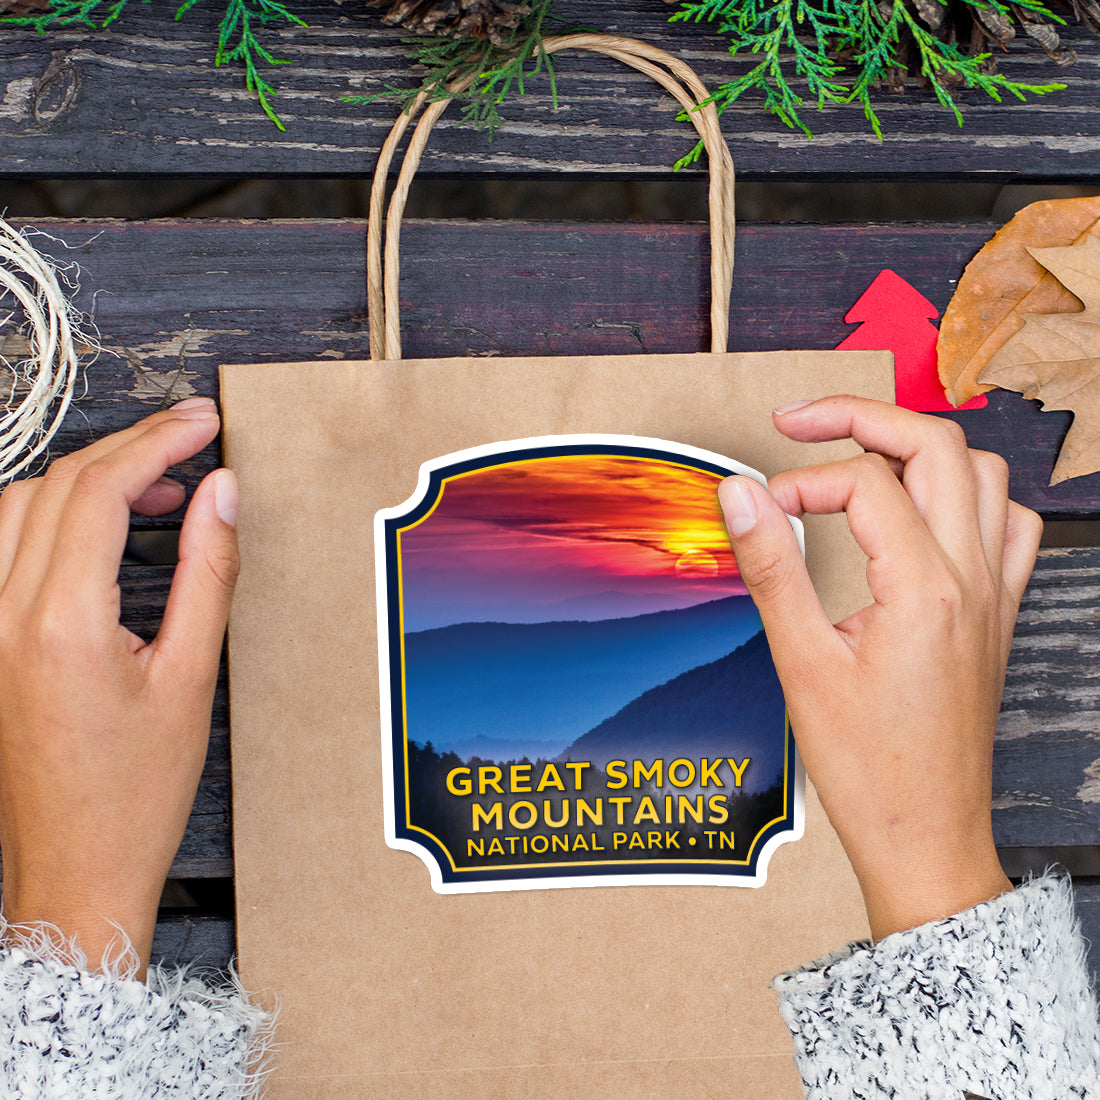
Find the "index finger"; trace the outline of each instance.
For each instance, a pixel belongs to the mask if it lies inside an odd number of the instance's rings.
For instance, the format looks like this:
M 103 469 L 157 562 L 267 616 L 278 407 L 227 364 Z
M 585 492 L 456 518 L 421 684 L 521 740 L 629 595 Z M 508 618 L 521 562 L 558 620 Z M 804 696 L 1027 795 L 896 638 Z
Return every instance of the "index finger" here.
M 51 589 L 70 603 L 78 592 L 101 594 L 104 586 L 114 587 L 129 528 L 130 507 L 170 466 L 191 456 L 216 437 L 219 421 L 213 401 L 189 404 L 153 417 L 53 464 L 44 476 L 27 515 L 8 579 L 8 587 L 28 598 Z
M 776 428 L 790 438 L 808 443 L 851 438 L 866 450 L 902 464 L 901 480 L 921 517 L 944 550 L 955 560 L 967 560 L 982 550 L 977 513 L 977 483 L 963 431 L 952 421 L 913 412 L 882 402 L 851 396 L 835 396 L 775 413 Z

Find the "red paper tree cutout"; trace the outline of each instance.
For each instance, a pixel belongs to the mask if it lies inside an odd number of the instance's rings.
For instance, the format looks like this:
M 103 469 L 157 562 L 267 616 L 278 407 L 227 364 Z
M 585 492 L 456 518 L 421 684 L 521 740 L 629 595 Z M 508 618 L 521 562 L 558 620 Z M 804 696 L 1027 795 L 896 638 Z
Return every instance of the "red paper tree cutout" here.
M 947 399 L 938 375 L 936 348 L 938 329 L 930 322 L 940 314 L 929 301 L 892 270 L 883 268 L 844 318 L 846 323 L 861 323 L 859 327 L 838 345 L 838 350 L 890 350 L 895 358 L 896 404 L 920 412 L 955 411 Z M 960 406 L 960 411 L 981 408 L 988 403 L 983 393 Z

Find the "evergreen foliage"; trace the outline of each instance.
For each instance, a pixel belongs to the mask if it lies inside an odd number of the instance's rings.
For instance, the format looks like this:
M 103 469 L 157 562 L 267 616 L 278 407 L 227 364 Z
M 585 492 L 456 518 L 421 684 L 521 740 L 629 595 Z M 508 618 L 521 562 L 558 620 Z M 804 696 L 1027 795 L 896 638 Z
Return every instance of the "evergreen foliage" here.
M 390 86 L 375 95 L 343 97 L 346 103 L 364 105 L 383 99 L 396 99 L 405 109 L 420 92 L 426 93 L 430 101 L 454 98 L 462 105 L 462 119 L 480 129 L 487 129 L 491 137 L 500 123 L 499 106 L 513 93 L 523 95 L 526 89 L 525 81 L 545 71 L 549 79 L 554 105 L 558 103 L 552 58 L 542 48 L 544 29 L 554 0 L 536 0 L 529 14 L 518 27 L 510 31 L 502 46 L 489 39 L 415 36 L 403 40 L 411 59 L 423 68 L 424 74 L 419 84 L 411 90 Z M 449 86 L 469 77 L 474 81 L 466 91 L 452 92 Z
M 276 89 L 262 75 L 259 64 L 280 65 L 289 63 L 274 56 L 257 38 L 257 29 L 279 21 L 300 26 L 307 25 L 278 0 L 224 0 L 225 9 L 220 22 L 215 64 L 239 63 L 244 68 L 246 86 L 257 98 L 264 111 L 280 130 L 286 129 L 269 102 Z M 29 26 L 44 34 L 50 28 L 80 24 L 99 29 L 105 28 L 119 18 L 129 0 L 52 0 L 48 10 L 31 14 L 0 16 L 0 24 Z M 174 13 L 177 21 L 201 0 L 185 0 Z M 139 0 L 147 4 L 151 0 Z
M 683 0 L 670 21 L 717 22 L 719 33 L 728 38 L 730 55 L 754 62 L 746 73 L 719 87 L 711 97 L 721 111 L 749 91 L 762 95 L 765 107 L 789 126 L 812 135 L 800 112 L 808 101 L 820 106 L 858 102 L 879 139 L 883 133 L 871 99 L 872 92 L 886 83 L 899 89 L 908 71 L 914 71 L 962 126 L 962 112 L 950 88 L 976 88 L 999 102 L 1004 92 L 1023 100 L 1027 94 L 1043 94 L 1066 87 L 1062 84 L 1026 84 L 1013 81 L 993 70 L 990 53 L 967 53 L 953 38 L 954 27 L 945 22 L 950 0 L 929 0 L 930 20 L 925 22 L 904 0 L 731 0 Z M 1059 23 L 1065 22 L 1037 0 L 1013 0 L 1011 9 L 999 0 L 951 0 L 966 7 L 976 27 L 988 11 L 1009 20 L 1015 12 L 1029 11 Z

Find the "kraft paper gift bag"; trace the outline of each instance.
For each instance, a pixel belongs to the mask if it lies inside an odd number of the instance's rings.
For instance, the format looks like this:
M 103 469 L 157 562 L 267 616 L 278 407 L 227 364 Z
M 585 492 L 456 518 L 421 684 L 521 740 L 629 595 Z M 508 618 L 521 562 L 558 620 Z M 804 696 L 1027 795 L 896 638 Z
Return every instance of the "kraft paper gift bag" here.
M 706 455 L 727 456 L 766 474 L 853 454 L 851 443 L 805 446 L 777 435 L 769 410 L 788 401 L 845 391 L 892 400 L 892 359 L 886 352 L 725 353 L 732 260 L 732 170 L 712 107 L 690 112 L 708 147 L 712 172 L 713 352 L 681 355 L 401 360 L 398 339 L 396 247 L 403 198 L 428 129 L 443 105 L 434 104 L 421 121 L 390 207 L 385 305 L 372 293 L 372 361 L 230 366 L 221 371 L 226 453 L 241 482 L 240 534 L 244 565 L 230 628 L 234 825 L 240 968 L 246 987 L 275 994 L 281 1007 L 272 1098 L 500 1097 L 673 1098 L 730 1095 L 746 1100 L 793 1100 L 801 1094 L 787 1034 L 768 984 L 773 976 L 867 933 L 863 909 L 849 866 L 811 788 L 805 789 L 803 835 L 773 848 L 757 885 L 700 885 L 664 874 L 609 886 L 601 875 L 526 882 L 504 877 L 464 890 L 461 867 L 429 869 L 425 855 L 390 845 L 406 792 L 394 787 L 401 737 L 393 675 L 414 635 L 401 633 L 392 652 L 378 623 L 379 594 L 401 611 L 402 590 L 380 585 L 374 526 L 417 497 L 421 466 L 458 455 L 465 462 L 508 441 L 614 437 L 616 461 L 634 460 L 629 437 L 669 442 L 690 457 L 670 461 L 677 472 Z M 483 783 L 483 835 L 536 835 L 525 814 L 553 801 L 555 813 L 571 799 L 566 756 L 524 760 L 486 775 L 454 753 L 443 800 Z M 837 619 L 867 602 L 863 562 L 841 516 L 806 521 L 806 559 L 827 611 Z M 707 96 L 689 69 L 653 48 L 626 40 L 579 36 L 547 43 L 598 50 L 652 75 L 692 107 Z M 685 751 L 663 777 L 669 803 L 648 786 L 647 816 L 671 814 L 699 761 Z M 715 574 L 714 556 L 689 546 L 675 562 L 678 572 Z M 380 193 L 372 209 L 370 284 L 379 286 Z M 585 832 L 597 852 L 646 831 Z M 442 683 L 430 702 L 446 718 L 455 686 Z M 378 168 L 381 189 L 404 116 Z M 658 845 L 675 845 L 679 830 L 654 827 Z M 470 467 L 450 465 L 448 487 Z

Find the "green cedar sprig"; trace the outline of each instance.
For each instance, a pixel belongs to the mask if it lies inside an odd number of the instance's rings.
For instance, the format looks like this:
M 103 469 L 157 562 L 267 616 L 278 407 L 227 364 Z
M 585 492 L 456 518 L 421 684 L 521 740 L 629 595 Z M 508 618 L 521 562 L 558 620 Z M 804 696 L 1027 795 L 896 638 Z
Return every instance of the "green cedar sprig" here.
M 750 90 L 762 94 L 765 108 L 791 127 L 813 136 L 800 111 L 811 100 L 820 108 L 829 103 L 858 102 L 878 138 L 883 132 L 871 100 L 872 91 L 891 76 L 903 77 L 906 66 L 899 58 L 903 36 L 912 43 L 922 76 L 940 102 L 963 125 L 961 110 L 950 90 L 951 85 L 979 89 L 999 102 L 1003 92 L 1021 99 L 1065 88 L 1064 84 L 1035 85 L 1015 82 L 989 69 L 990 54 L 967 54 L 954 43 L 939 38 L 914 15 L 904 0 L 721 0 L 684 0 L 670 21 L 719 22 L 719 33 L 728 38 L 731 57 L 754 59 L 750 70 L 717 88 L 711 98 L 721 112 Z M 1065 23 L 1039 0 L 1014 0 L 1013 7 L 1034 11 L 1059 23 Z M 970 7 L 995 11 L 1008 18 L 1014 13 L 1000 0 L 964 0 Z M 701 144 L 676 166 L 681 167 L 699 157 Z
M 244 67 L 246 88 L 255 95 L 265 113 L 281 131 L 286 129 L 270 103 L 270 97 L 276 94 L 275 87 L 263 77 L 258 64 L 283 65 L 290 62 L 276 57 L 258 40 L 256 29 L 279 21 L 303 27 L 308 25 L 278 0 L 225 0 L 225 10 L 220 22 L 215 64 L 239 63 Z M 42 34 L 49 28 L 81 24 L 100 29 L 107 27 L 119 18 L 128 0 L 51 0 L 50 9 L 41 13 L 20 16 L 0 15 L 0 23 L 32 27 Z M 175 19 L 180 19 L 201 0 L 185 0 L 175 12 Z
M 462 120 L 494 134 L 501 121 L 499 107 L 510 94 L 525 95 L 527 80 L 545 71 L 549 80 L 553 104 L 557 107 L 557 88 L 551 56 L 543 49 L 542 43 L 553 0 L 536 0 L 530 13 L 512 33 L 508 42 L 500 47 L 485 39 L 418 36 L 402 39 L 410 58 L 426 71 L 418 85 L 410 90 L 388 85 L 376 94 L 342 96 L 344 102 L 355 105 L 366 105 L 383 100 L 398 100 L 404 111 L 422 91 L 431 102 L 452 98 L 462 105 Z M 473 77 L 473 83 L 465 92 L 452 92 L 449 85 L 466 77 Z

